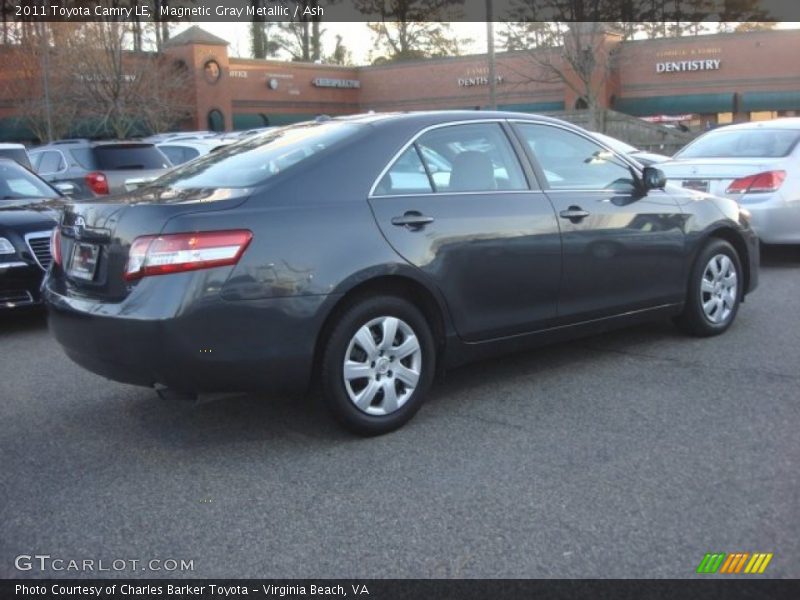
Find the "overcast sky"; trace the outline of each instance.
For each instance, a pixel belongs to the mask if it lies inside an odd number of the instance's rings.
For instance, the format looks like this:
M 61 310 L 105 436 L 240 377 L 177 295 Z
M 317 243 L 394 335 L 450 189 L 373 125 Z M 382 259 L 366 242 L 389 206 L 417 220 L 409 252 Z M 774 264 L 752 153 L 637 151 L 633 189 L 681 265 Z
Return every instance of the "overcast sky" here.
M 323 40 L 323 54 L 330 54 L 335 46 L 337 34 L 342 36 L 344 45 L 350 50 L 355 64 L 367 64 L 369 52 L 372 48 L 372 34 L 365 23 L 329 22 L 322 22 L 321 26 L 324 31 Z M 230 42 L 229 52 L 230 56 L 251 57 L 249 23 L 217 22 L 201 22 L 197 23 L 182 23 L 174 29 L 176 34 L 192 25 L 196 25 Z M 463 49 L 465 53 L 480 53 L 486 50 L 486 23 L 462 23 L 451 23 L 451 30 L 460 38 L 473 38 L 473 43 Z
M 365 23 L 323 22 L 323 54 L 330 54 L 334 48 L 337 34 L 342 36 L 344 45 L 351 51 L 354 64 L 368 64 L 370 51 L 373 45 L 372 34 Z M 230 42 L 229 52 L 230 56 L 251 57 L 249 30 L 249 23 L 215 22 L 185 23 L 176 27 L 175 34 L 195 24 Z M 461 39 L 472 39 L 471 43 L 462 48 L 463 54 L 486 52 L 486 22 L 456 22 L 451 24 L 451 30 Z M 800 23 L 787 23 L 778 24 L 779 28 L 800 28 Z M 503 29 L 503 23 L 495 23 L 496 34 Z

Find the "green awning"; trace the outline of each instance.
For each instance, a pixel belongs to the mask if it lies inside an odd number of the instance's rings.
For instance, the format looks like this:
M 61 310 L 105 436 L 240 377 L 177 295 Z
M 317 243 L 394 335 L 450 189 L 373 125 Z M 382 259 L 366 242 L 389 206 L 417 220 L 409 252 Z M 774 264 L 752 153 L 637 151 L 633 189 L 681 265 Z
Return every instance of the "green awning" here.
M 717 93 L 715 94 L 691 94 L 666 96 L 619 98 L 615 99 L 612 109 L 635 116 L 673 115 L 684 114 L 708 114 L 728 112 L 734 112 L 734 93 Z
M 245 130 L 258 128 L 267 126 L 268 125 L 266 116 L 258 113 L 235 113 L 233 116 L 233 130 Z
M 743 112 L 760 111 L 795 110 L 800 110 L 800 91 L 780 91 L 778 92 L 746 92 L 741 95 L 740 108 Z
M 313 120 L 318 114 L 302 113 L 271 113 L 266 115 L 269 126 L 282 126 L 307 121 Z
M 565 105 L 564 101 L 553 101 L 549 102 L 542 102 L 510 104 L 506 104 L 498 105 L 498 109 L 507 111 L 520 112 L 530 112 L 534 113 L 539 112 L 547 112 L 562 111 L 565 109 Z

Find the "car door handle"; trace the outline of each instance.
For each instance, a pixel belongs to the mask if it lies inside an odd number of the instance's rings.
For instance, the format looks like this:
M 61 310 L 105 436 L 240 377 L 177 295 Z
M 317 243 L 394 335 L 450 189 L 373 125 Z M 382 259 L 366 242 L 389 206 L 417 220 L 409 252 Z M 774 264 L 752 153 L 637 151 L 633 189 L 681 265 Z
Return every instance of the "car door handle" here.
M 564 210 L 559 213 L 560 217 L 563 218 L 573 220 L 579 220 L 589 216 L 589 212 L 584 210 L 577 206 L 571 206 L 566 210 Z
M 407 211 L 404 215 L 391 218 L 391 224 L 398 226 L 405 226 L 414 229 L 420 228 L 434 221 L 434 218 L 429 216 L 424 215 L 416 211 Z

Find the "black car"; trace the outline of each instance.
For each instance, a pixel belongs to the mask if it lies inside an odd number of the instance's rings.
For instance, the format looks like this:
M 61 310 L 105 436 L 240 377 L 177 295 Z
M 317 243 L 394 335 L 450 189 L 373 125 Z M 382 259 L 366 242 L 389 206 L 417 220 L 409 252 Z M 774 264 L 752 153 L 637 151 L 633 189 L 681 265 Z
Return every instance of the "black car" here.
M 314 383 L 339 421 L 360 434 L 379 434 L 399 427 L 417 412 L 437 372 L 484 356 L 654 319 L 673 317 L 690 333 L 705 336 L 723 333 L 733 322 L 741 301 L 757 284 L 758 246 L 746 213 L 732 201 L 665 186 L 663 174 L 622 157 L 580 129 L 554 119 L 514 113 L 461 111 L 350 117 L 304 123 L 254 136 L 180 167 L 132 194 L 67 206 L 55 242 L 60 252 L 44 284 L 53 333 L 74 362 L 114 380 L 186 393 L 304 389 Z
M 0 311 L 39 304 L 41 299 L 39 290 L 44 274 L 51 262 L 50 247 L 50 237 L 59 217 L 58 211 L 64 204 L 62 194 L 21 166 L 16 161 L 0 158 Z

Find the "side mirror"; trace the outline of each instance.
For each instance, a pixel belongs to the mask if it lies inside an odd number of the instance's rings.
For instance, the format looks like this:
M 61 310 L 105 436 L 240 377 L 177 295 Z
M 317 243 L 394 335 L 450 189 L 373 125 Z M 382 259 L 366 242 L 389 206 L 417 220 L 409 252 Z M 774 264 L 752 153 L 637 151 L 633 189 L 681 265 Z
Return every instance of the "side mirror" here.
M 643 169 L 642 178 L 645 190 L 647 191 L 655 189 L 662 189 L 666 186 L 667 180 L 665 174 L 661 170 L 651 166 L 648 166 Z
M 64 195 L 67 196 L 72 196 L 76 193 L 76 188 L 74 184 L 67 182 L 59 182 L 55 183 L 53 187 Z

